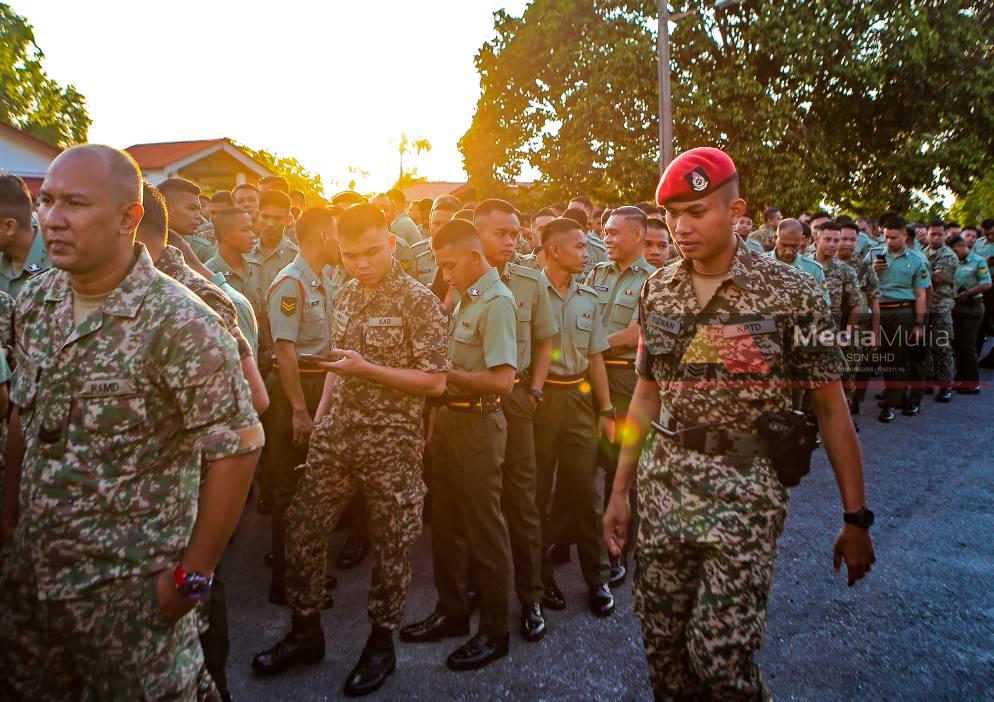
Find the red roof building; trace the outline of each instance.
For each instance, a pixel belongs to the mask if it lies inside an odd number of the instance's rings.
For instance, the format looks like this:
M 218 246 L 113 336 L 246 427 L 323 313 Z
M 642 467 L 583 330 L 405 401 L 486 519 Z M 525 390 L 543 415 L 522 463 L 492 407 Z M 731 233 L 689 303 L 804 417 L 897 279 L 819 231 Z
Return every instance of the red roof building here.
M 156 184 L 172 177 L 183 177 L 196 183 L 209 192 L 221 189 L 229 189 L 244 182 L 255 183 L 259 178 L 274 174 L 227 138 L 204 140 L 137 144 L 125 149 L 136 161 L 147 179 Z
M 49 164 L 63 150 L 14 127 L 0 121 L 0 171 L 17 175 L 24 180 L 33 196 L 37 196 Z

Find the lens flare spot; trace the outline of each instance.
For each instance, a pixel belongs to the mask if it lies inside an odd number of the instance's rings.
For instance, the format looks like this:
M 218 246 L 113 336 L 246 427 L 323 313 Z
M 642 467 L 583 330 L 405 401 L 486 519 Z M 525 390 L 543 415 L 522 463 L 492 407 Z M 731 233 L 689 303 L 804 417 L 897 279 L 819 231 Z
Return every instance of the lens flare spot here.
M 589 382 L 585 381 L 580 384 L 579 389 L 581 393 L 585 394 L 589 394 L 591 391 L 591 386 Z

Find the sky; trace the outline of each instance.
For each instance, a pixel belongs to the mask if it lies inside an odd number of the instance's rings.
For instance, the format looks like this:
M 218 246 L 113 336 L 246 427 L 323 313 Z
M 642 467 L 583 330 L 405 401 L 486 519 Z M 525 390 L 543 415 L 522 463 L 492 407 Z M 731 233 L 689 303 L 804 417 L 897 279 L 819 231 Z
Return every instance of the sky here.
M 370 172 L 368 177 L 358 176 L 357 188 L 365 192 L 388 188 L 398 176 L 397 142 L 402 131 L 412 139 L 429 139 L 432 152 L 404 160 L 431 180 L 463 180 L 465 176 L 457 143 L 470 124 L 481 89 L 473 58 L 481 45 L 494 36 L 493 12 L 501 8 L 519 16 L 529 0 L 281 0 L 274 2 L 213 0 L 152 2 L 97 0 L 77 3 L 64 0 L 9 0 L 11 7 L 33 25 L 48 76 L 62 84 L 73 84 L 86 98 L 91 119 L 90 140 L 122 148 L 138 143 L 229 137 L 247 145 L 298 158 L 306 168 L 322 175 L 327 195 L 346 187 L 352 167 Z

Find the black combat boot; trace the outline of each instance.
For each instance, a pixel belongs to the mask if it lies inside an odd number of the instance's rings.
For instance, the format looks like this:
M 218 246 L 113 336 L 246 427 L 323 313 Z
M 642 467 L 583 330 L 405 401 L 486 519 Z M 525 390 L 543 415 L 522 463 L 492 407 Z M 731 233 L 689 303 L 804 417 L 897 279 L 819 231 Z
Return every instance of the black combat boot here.
M 294 617 L 292 631 L 274 646 L 256 655 L 252 661 L 252 670 L 259 675 L 276 675 L 299 665 L 318 662 L 325 657 L 325 643 L 319 614 L 305 617 Z
M 374 625 L 358 662 L 350 674 L 344 686 L 344 691 L 347 696 L 354 697 L 362 696 L 373 692 L 381 687 L 389 675 L 394 672 L 396 661 L 392 630 Z

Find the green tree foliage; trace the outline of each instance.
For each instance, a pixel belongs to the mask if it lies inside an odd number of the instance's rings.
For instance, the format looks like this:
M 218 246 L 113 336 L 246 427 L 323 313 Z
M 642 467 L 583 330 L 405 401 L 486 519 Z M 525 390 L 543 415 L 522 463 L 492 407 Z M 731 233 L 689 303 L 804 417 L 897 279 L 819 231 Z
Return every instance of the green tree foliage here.
M 419 175 L 416 167 L 405 168 L 404 157 L 409 154 L 415 156 L 431 151 L 432 145 L 428 139 L 409 139 L 405 132 L 402 131 L 397 145 L 399 157 L 399 176 L 393 187 L 402 190 L 417 183 L 424 182 L 426 178 Z
M 286 179 L 290 189 L 298 189 L 304 193 L 309 203 L 325 202 L 324 186 L 320 175 L 310 172 L 295 157 L 285 157 L 274 154 L 266 150 L 257 150 L 238 143 L 239 147 L 274 173 Z
M 671 26 L 675 152 L 700 145 L 717 145 L 729 150 L 738 164 L 746 197 L 756 209 L 775 203 L 789 213 L 827 202 L 844 209 L 874 212 L 891 206 L 905 208 L 936 197 L 943 187 L 961 193 L 994 163 L 994 50 L 989 39 L 994 28 L 994 11 L 986 0 L 806 0 L 802 3 L 755 0 L 715 12 L 712 0 L 681 0 L 671 10 L 693 13 Z M 533 0 L 521 18 L 495 13 L 496 38 L 482 47 L 476 61 L 483 89 L 472 124 L 459 143 L 470 179 L 483 193 L 503 193 L 527 165 L 538 170 L 550 194 L 562 197 L 581 189 L 609 203 L 648 198 L 657 178 L 658 83 L 655 50 L 656 6 L 652 0 Z
M 35 42 L 33 30 L 25 18 L 18 15 L 6 3 L 0 3 L 0 121 L 20 129 L 55 146 L 66 147 L 86 141 L 88 129 L 91 123 L 83 96 L 71 85 L 63 87 L 47 76 L 43 66 L 44 55 Z
M 955 204 L 951 209 L 948 215 L 949 220 L 955 221 L 964 226 L 979 224 L 983 219 L 994 218 L 994 171 L 990 171 L 974 181 L 969 189 Z

